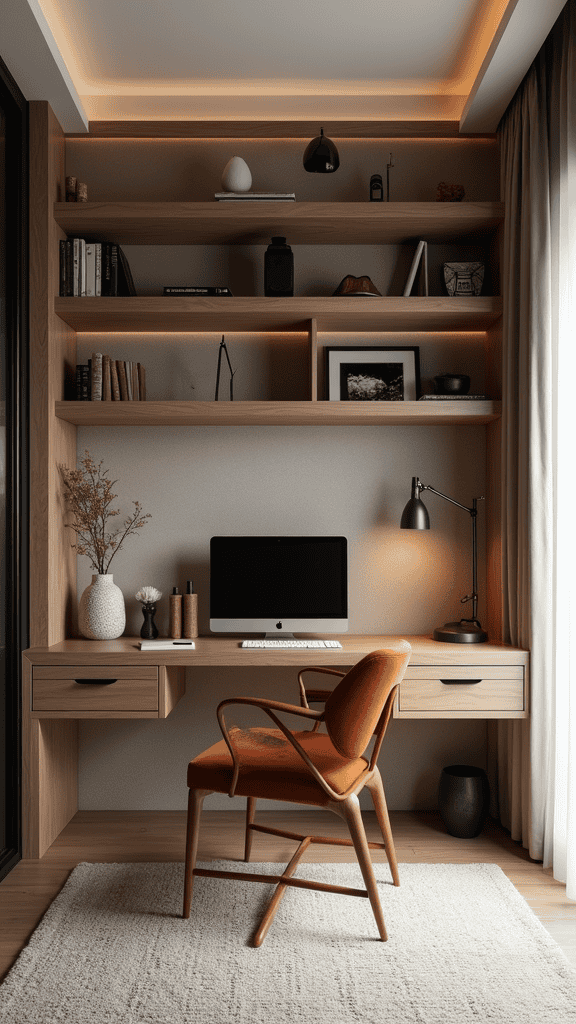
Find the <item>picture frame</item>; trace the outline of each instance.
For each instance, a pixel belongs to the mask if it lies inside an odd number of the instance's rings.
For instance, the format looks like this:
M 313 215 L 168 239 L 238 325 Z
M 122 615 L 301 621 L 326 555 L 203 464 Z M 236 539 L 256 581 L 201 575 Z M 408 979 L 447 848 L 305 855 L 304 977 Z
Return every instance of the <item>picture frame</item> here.
M 325 352 L 325 366 L 326 398 L 330 401 L 416 401 L 420 396 L 419 347 L 388 346 L 349 346 L 345 347 L 326 347 Z

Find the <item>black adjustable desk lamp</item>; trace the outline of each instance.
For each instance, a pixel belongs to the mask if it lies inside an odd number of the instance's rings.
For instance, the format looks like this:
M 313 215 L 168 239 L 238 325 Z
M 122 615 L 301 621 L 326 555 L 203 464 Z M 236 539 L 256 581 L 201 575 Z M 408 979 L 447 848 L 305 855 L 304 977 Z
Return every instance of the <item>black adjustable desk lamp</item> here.
M 453 643 L 478 643 L 487 641 L 488 637 L 478 621 L 477 614 L 478 597 L 477 590 L 477 501 L 483 498 L 474 498 L 472 507 L 468 508 L 429 485 L 425 485 L 416 477 L 412 477 L 412 495 L 405 507 L 401 519 L 401 529 L 430 530 L 430 521 L 428 511 L 420 497 L 421 491 L 431 491 L 468 512 L 472 520 L 472 593 L 461 599 L 462 604 L 472 601 L 472 618 L 462 619 L 458 622 L 450 622 L 434 630 L 434 640 Z

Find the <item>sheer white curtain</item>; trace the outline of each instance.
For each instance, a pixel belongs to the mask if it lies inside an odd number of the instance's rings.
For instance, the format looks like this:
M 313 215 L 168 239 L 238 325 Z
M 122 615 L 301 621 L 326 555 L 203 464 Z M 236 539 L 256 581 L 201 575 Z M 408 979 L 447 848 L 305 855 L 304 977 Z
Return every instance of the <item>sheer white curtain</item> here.
M 554 876 L 567 883 L 567 895 L 576 899 L 576 624 L 574 592 L 576 578 L 576 0 L 569 1 L 501 122 L 502 192 L 506 205 L 503 287 L 505 300 L 503 387 L 506 400 L 503 478 L 507 481 L 502 507 L 504 530 L 504 639 L 531 648 L 531 717 L 529 723 L 500 723 L 497 743 L 501 819 L 528 848 L 531 856 L 553 866 Z

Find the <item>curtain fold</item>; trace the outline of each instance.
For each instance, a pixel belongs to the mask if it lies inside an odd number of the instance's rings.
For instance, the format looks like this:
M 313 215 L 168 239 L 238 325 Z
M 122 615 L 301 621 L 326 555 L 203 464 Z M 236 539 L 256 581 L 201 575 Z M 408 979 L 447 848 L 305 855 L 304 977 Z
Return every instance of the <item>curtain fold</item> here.
M 532 856 L 566 875 L 560 864 L 561 837 L 572 829 L 568 795 L 569 781 L 576 768 L 566 729 L 569 717 L 570 614 L 570 594 L 576 566 L 565 520 L 568 491 L 574 489 L 572 430 L 559 426 L 562 415 L 573 421 L 574 366 L 570 372 L 566 356 L 574 352 L 576 330 L 572 282 L 575 261 L 576 113 L 576 0 L 569 0 L 499 125 L 501 149 L 501 192 L 506 206 L 503 263 L 504 322 L 503 327 L 503 490 L 502 501 L 503 549 L 503 640 L 531 650 L 531 701 L 529 722 L 499 722 L 497 752 L 500 817 L 514 839 L 521 840 Z M 572 334 L 570 352 L 566 353 L 568 332 Z

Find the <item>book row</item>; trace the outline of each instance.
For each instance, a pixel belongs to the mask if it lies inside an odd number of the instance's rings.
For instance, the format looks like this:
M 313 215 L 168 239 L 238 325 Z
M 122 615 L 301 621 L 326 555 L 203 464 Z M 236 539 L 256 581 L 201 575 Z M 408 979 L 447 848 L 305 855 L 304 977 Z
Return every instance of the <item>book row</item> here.
M 76 364 L 76 401 L 146 401 L 146 379 L 145 368 L 139 362 L 131 361 L 113 360 L 108 354 L 94 353 L 86 364 Z
M 59 293 L 61 297 L 122 296 L 137 295 L 128 262 L 121 247 L 114 243 L 91 242 L 81 238 L 72 238 L 60 241 L 59 259 L 60 283 Z

